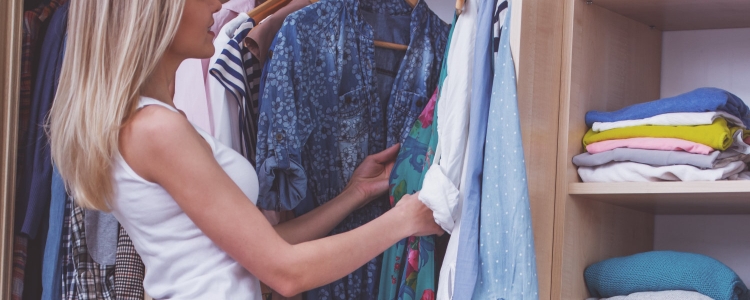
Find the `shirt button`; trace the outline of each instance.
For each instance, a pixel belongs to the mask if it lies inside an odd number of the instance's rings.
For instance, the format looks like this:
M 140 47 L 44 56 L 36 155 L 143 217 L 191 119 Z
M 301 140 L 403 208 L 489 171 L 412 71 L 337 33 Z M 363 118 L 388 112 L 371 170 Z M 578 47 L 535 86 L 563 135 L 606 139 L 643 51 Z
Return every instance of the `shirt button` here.
M 276 136 L 276 140 L 279 141 L 283 140 L 283 134 L 281 133 L 277 133 Z
M 416 103 L 417 106 L 420 107 L 424 104 L 423 103 L 422 100 L 418 100 Z

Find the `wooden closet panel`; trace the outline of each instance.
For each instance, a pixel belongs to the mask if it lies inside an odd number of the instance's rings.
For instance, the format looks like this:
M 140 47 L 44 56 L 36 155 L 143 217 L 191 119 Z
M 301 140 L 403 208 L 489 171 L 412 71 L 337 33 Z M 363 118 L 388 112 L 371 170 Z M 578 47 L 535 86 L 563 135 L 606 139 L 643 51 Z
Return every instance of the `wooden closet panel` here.
M 566 227 L 563 249 L 563 261 L 561 278 L 562 292 L 562 299 L 585 299 L 589 297 L 584 280 L 584 271 L 587 266 L 605 259 L 653 250 L 654 215 L 601 202 L 576 199 L 569 196 L 566 204 L 565 229 Z
M 539 299 L 545 300 L 551 299 L 553 232 L 557 139 L 557 129 L 558 123 L 562 40 L 563 2 L 558 0 L 518 1 L 523 4 L 522 13 L 521 40 L 518 61 L 518 99 L 526 164 L 534 232 L 538 279 L 539 283 Z
M 0 244 L 0 299 L 10 299 L 12 266 L 13 228 L 16 165 L 18 109 L 20 75 L 21 41 L 21 21 L 23 2 L 19 0 L 0 1 Z
M 553 299 L 583 299 L 588 296 L 583 277 L 584 268 L 599 260 L 653 249 L 653 215 L 592 200 L 575 199 L 568 194 L 568 184 L 580 181 L 571 157 L 584 152 L 581 140 L 587 129 L 585 122 L 585 113 L 590 110 L 612 111 L 636 103 L 658 99 L 660 90 L 661 44 L 661 31 L 652 29 L 647 26 L 582 0 L 566 0 L 563 42 L 563 58 L 558 150 L 555 214 L 553 265 Z
M 572 157 L 584 151 L 581 141 L 588 128 L 585 123 L 585 113 L 590 110 L 612 111 L 637 103 L 658 99 L 660 95 L 661 43 L 661 31 L 651 29 L 647 26 L 595 5 L 588 5 L 583 1 L 575 0 L 575 15 L 572 48 L 572 67 L 569 73 L 571 77 L 570 86 L 568 128 L 567 132 L 568 136 L 567 155 L 565 161 L 569 178 L 577 178 L 577 170 L 572 164 Z
M 594 0 L 594 3 L 619 13 L 623 15 L 648 25 L 652 25 L 659 29 L 667 31 L 733 28 L 750 27 L 750 1 L 743 0 L 615 0 Z

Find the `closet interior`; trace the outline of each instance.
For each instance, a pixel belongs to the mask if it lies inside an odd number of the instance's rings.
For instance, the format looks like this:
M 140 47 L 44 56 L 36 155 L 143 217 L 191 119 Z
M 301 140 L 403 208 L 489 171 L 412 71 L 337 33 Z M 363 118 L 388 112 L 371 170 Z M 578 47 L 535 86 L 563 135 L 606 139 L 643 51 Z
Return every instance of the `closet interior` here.
M 585 152 L 580 141 L 588 129 L 583 118 L 589 110 L 612 111 L 634 104 L 672 96 L 705 86 L 715 86 L 729 90 L 748 101 L 746 70 L 743 85 L 740 77 L 728 75 L 726 69 L 737 71 L 750 62 L 750 52 L 745 48 L 750 19 L 750 2 L 742 0 L 701 1 L 649 0 L 571 0 L 565 2 L 558 144 L 553 266 L 552 299 L 584 299 L 589 296 L 583 276 L 585 267 L 605 259 L 672 247 L 679 243 L 680 236 L 673 233 L 681 227 L 698 228 L 705 226 L 733 232 L 738 231 L 730 224 L 745 224 L 750 213 L 750 184 L 744 181 L 664 182 L 622 182 L 604 183 L 582 182 L 572 161 L 573 156 Z M 716 51 L 698 50 L 701 36 L 705 38 L 724 36 L 723 43 L 705 47 Z M 720 218 L 711 215 L 739 215 L 726 217 L 737 222 L 719 222 Z M 723 54 L 716 49 L 734 47 L 735 51 Z M 738 259 L 731 267 L 739 271 L 743 259 Z M 705 63 L 709 57 L 722 63 Z M 690 82 L 685 81 L 691 77 L 697 79 Z
M 745 181 L 643 182 L 620 182 L 604 183 L 582 182 L 571 158 L 585 151 L 580 141 L 588 129 L 584 121 L 585 115 L 590 110 L 614 111 L 630 105 L 672 96 L 702 87 L 713 86 L 725 89 L 750 102 L 750 2 L 746 0 L 513 0 L 510 37 L 517 78 L 518 106 L 534 234 L 539 299 L 585 299 L 590 296 L 584 278 L 584 271 L 588 266 L 606 259 L 655 250 L 672 250 L 694 252 L 714 256 L 735 270 L 746 282 L 750 281 L 750 256 L 742 253 L 750 249 L 750 242 L 742 241 L 750 232 L 744 228 L 750 221 L 750 184 Z M 11 299 L 13 258 L 16 145 L 25 142 L 18 134 L 18 119 L 23 10 L 23 0 L 0 1 L 0 242 L 0 299 Z M 453 17 L 456 0 L 424 0 L 448 25 Z M 272 1 L 285 4 L 289 0 Z

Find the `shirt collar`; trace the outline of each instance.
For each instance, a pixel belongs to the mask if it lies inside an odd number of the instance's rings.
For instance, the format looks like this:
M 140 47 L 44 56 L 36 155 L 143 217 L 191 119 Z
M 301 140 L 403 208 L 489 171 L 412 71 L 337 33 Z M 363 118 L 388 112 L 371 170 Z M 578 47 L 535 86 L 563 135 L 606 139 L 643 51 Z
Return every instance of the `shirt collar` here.
M 366 10 L 372 12 L 381 14 L 402 15 L 411 15 L 410 27 L 412 36 L 410 42 L 414 40 L 414 34 L 419 33 L 426 26 L 427 16 L 430 10 L 424 0 L 419 0 L 414 8 L 408 5 L 405 0 L 343 0 L 345 6 L 345 10 L 349 12 L 349 16 L 353 21 L 353 23 L 358 30 L 364 30 L 364 20 L 361 14 L 360 9 Z

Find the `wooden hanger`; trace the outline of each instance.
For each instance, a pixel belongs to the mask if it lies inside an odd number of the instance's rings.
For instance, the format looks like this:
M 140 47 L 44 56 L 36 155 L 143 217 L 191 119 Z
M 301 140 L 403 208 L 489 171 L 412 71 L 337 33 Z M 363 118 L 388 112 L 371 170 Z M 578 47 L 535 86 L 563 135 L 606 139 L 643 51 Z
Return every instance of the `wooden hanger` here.
M 268 0 L 262 4 L 252 10 L 248 12 L 248 16 L 254 20 L 256 24 L 260 23 L 264 19 L 277 11 L 292 1 L 290 0 Z
M 254 20 L 256 24 L 277 11 L 292 1 L 290 0 L 268 0 L 248 13 L 249 17 Z M 396 50 L 405 51 L 409 48 L 406 45 L 374 40 L 374 46 L 376 47 Z M 416 6 L 419 0 L 405 0 L 405 2 L 413 8 Z M 310 3 L 315 3 L 320 0 L 310 0 Z
M 409 47 L 406 45 L 393 43 L 375 40 L 374 42 L 374 46 L 376 47 L 390 49 L 395 50 L 406 51 Z M 405 1 L 410 7 L 414 8 L 417 4 L 419 0 L 405 0 Z

